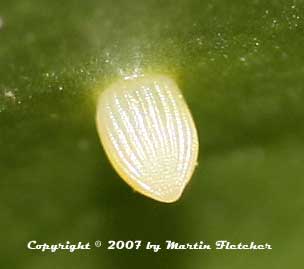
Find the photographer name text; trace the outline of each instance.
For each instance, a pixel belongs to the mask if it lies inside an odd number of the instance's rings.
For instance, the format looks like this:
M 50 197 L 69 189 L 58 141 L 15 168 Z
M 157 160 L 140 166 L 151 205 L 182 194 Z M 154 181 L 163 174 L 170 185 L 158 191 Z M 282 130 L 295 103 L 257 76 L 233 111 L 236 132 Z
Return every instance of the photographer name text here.
M 103 241 L 98 240 L 93 243 L 87 242 L 75 242 L 75 243 L 68 241 L 61 243 L 50 244 L 45 242 L 41 243 L 36 241 L 36 240 L 28 241 L 27 248 L 32 251 L 50 252 L 54 253 L 58 251 L 66 251 L 72 253 L 76 251 L 85 251 L 90 250 L 94 248 L 102 248 L 113 251 L 118 250 L 138 250 L 143 249 L 152 251 L 156 253 L 162 250 L 184 251 L 189 250 L 197 251 L 220 250 L 236 250 L 243 251 L 241 250 L 258 251 L 265 251 L 273 249 L 270 243 L 257 243 L 253 241 L 249 242 L 233 242 L 225 240 L 218 240 L 212 244 L 208 244 L 203 241 L 200 241 L 188 243 L 184 243 L 168 240 L 164 241 L 162 244 L 149 241 L 135 240 L 129 240 L 125 241 L 121 240 L 112 240 L 101 242 Z

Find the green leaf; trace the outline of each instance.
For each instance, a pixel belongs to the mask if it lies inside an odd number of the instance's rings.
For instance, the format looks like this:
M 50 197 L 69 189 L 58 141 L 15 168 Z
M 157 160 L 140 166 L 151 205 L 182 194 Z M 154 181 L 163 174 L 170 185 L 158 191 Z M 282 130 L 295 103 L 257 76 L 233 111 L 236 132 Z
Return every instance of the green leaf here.
M 0 198 L 1 268 L 87 268 L 99 266 L 103 268 L 244 268 L 261 268 L 298 267 L 301 263 L 302 242 L 301 237 L 304 231 L 303 205 L 304 95 L 304 4 L 302 0 L 240 1 L 199 0 L 167 1 L 137 0 L 121 1 L 78 1 L 74 0 L 58 1 L 13 0 L 0 2 Z M 119 177 L 110 165 L 100 144 L 95 128 L 95 108 L 97 95 L 112 81 L 135 72 L 165 73 L 177 80 L 192 111 L 199 132 L 200 144 L 199 165 L 181 201 L 171 205 L 161 204 L 133 192 Z M 203 241 L 212 245 L 218 240 L 229 240 L 235 243 L 252 241 L 272 244 L 273 250 L 267 251 L 176 251 L 162 250 L 155 254 L 150 250 L 128 251 L 106 250 L 107 240 L 144 240 L 164 245 L 166 239 L 185 243 Z M 63 242 L 91 242 L 92 251 L 44 253 L 26 249 L 30 240 L 51 244 Z M 94 248 L 94 240 L 101 240 L 104 247 Z

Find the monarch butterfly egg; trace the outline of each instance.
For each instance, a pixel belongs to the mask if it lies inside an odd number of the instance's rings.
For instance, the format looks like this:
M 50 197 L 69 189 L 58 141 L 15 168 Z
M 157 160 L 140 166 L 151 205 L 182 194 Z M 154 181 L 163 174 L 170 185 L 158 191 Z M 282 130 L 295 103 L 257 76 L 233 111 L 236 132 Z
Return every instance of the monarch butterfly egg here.
M 101 142 L 110 161 L 117 172 L 127 183 L 137 191 L 153 199 L 163 202 L 173 202 L 179 199 L 186 185 L 189 181 L 196 165 L 198 152 L 198 141 L 197 132 L 190 112 L 175 81 L 164 75 L 150 75 L 129 80 L 121 80 L 113 84 L 102 92 L 98 101 L 96 123 Z

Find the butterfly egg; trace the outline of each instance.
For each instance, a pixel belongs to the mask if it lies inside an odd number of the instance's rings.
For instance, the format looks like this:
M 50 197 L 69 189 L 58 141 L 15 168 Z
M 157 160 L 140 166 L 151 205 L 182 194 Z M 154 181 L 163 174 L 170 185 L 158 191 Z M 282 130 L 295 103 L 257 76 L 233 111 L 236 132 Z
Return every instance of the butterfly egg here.
M 109 160 L 119 175 L 135 190 L 155 200 L 168 203 L 178 200 L 191 177 L 196 165 L 198 153 L 198 138 L 195 125 L 188 107 L 175 81 L 164 75 L 149 75 L 128 80 L 121 80 L 116 82 L 103 91 L 98 99 L 96 121 L 101 142 Z

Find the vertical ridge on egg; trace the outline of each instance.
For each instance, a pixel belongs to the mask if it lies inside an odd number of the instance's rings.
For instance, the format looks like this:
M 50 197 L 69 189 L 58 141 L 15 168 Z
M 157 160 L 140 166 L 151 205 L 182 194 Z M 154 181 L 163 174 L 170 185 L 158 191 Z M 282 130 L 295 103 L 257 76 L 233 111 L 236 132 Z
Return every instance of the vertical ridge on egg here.
M 135 190 L 153 199 L 163 202 L 173 202 L 179 199 L 186 185 L 189 181 L 196 165 L 198 153 L 198 138 L 195 125 L 188 107 L 175 81 L 165 75 L 149 75 L 128 80 L 120 80 L 114 83 L 102 92 L 98 100 L 96 120 L 97 128 L 102 145 L 111 163 L 119 175 Z

